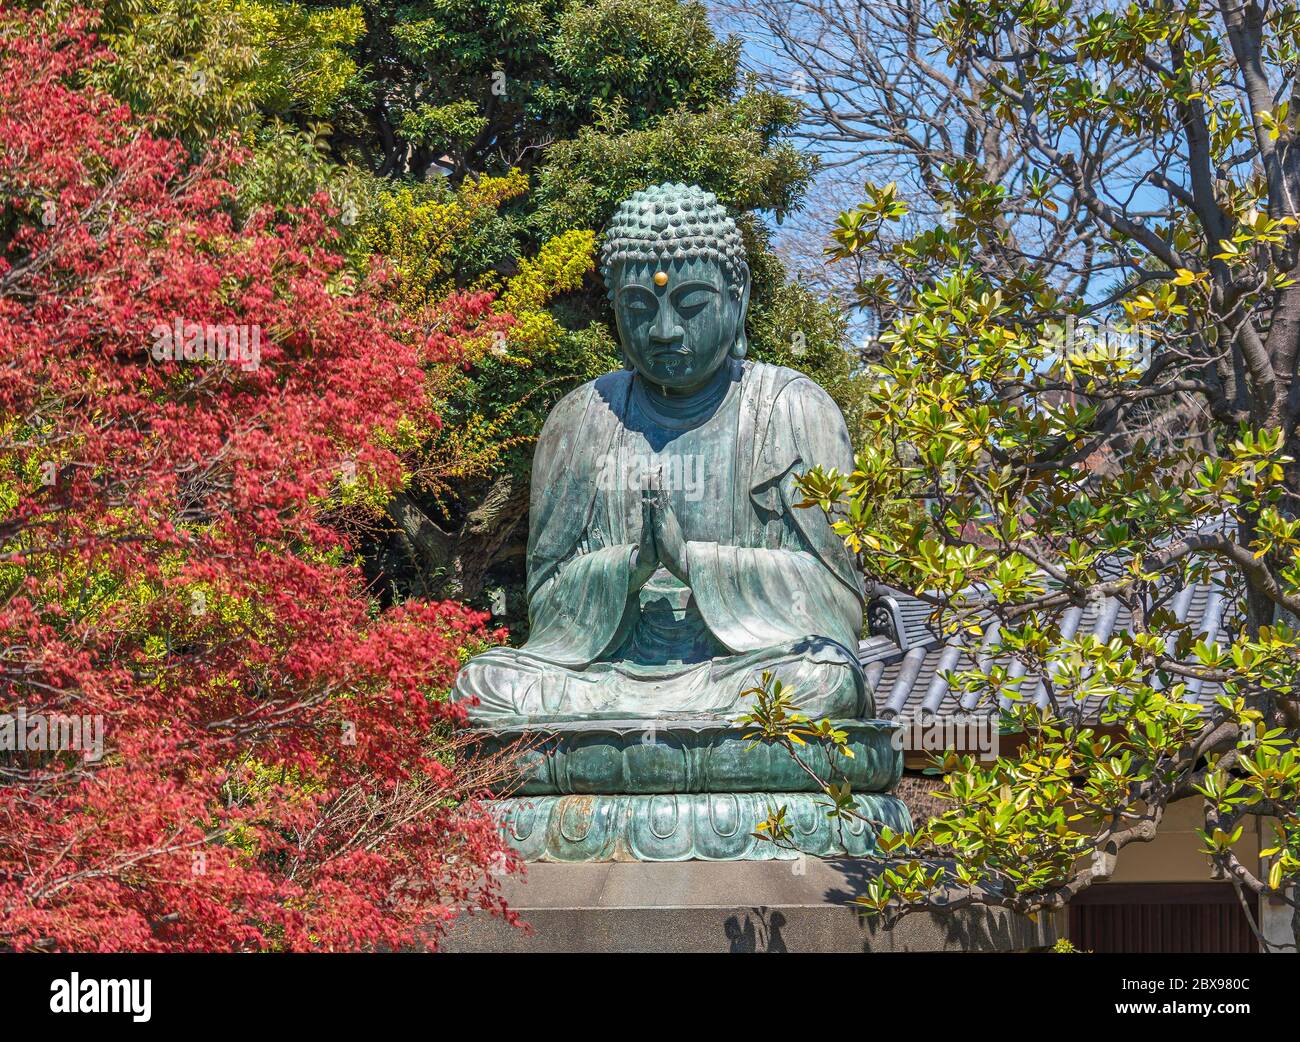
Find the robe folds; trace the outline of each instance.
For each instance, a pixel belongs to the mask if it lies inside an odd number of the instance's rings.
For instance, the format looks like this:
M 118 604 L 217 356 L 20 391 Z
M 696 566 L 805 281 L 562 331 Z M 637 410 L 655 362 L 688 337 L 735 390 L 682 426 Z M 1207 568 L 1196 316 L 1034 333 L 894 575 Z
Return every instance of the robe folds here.
M 837 406 L 816 383 L 789 368 L 731 360 L 732 380 L 721 403 L 699 422 L 677 430 L 650 414 L 638 377 L 628 369 L 607 374 L 569 393 L 552 411 L 538 440 L 532 475 L 527 587 L 531 632 L 522 649 L 497 648 L 470 661 L 459 677 L 453 697 L 478 700 L 470 719 L 609 717 L 637 718 L 667 713 L 716 714 L 736 711 L 740 692 L 768 668 L 794 687 L 796 703 L 812 714 L 844 717 L 870 715 L 870 702 L 855 655 L 862 620 L 863 590 L 852 556 L 819 508 L 799 508 L 795 476 L 817 465 L 850 473 L 854 464 L 847 430 Z M 608 480 L 628 462 L 648 452 L 665 459 L 695 461 L 700 474 L 685 494 L 678 480 L 672 496 L 687 548 L 689 587 L 660 569 L 642 590 L 631 589 L 636 550 L 641 541 L 642 491 L 638 481 Z

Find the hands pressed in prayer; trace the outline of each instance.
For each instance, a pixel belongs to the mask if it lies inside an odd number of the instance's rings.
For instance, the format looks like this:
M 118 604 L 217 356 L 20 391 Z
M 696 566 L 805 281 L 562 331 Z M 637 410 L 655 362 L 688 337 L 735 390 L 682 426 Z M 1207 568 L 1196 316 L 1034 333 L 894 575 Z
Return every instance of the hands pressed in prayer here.
M 660 474 L 656 471 L 652 474 L 646 487 L 642 489 L 641 539 L 633 563 L 633 583 L 639 588 L 661 564 L 671 573 L 684 583 L 688 582 L 689 573 L 686 544 L 682 530 L 667 493 L 661 486 Z
M 659 551 L 659 557 L 666 568 L 683 583 L 689 583 L 689 566 L 686 542 L 678 520 L 666 495 L 661 494 L 662 499 L 656 502 L 653 515 L 656 545 Z
M 660 476 L 657 471 L 653 479 L 653 487 L 646 490 L 650 498 L 650 517 L 654 534 L 654 540 L 660 562 L 681 582 L 689 583 L 689 572 L 686 542 L 679 522 L 673 509 L 670 497 L 660 484 Z
M 653 491 L 649 488 L 642 488 L 640 541 L 632 561 L 632 570 L 631 585 L 633 590 L 640 589 L 660 565 L 659 554 L 655 539 L 655 527 L 653 519 Z

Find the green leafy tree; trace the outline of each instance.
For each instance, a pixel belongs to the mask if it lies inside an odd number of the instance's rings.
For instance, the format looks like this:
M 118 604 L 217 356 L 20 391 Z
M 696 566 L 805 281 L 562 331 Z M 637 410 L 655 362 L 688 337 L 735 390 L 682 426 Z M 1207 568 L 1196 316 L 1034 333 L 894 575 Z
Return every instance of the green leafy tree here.
M 156 129 L 179 137 L 194 147 L 201 147 L 213 134 L 255 128 L 269 116 L 323 118 L 335 108 L 345 90 L 357 79 L 358 70 L 350 51 L 366 27 L 359 5 L 309 5 L 263 0 L 112 0 L 102 7 L 102 32 L 113 52 L 113 60 L 101 63 L 91 76 L 94 83 L 130 104 L 137 113 L 146 113 Z
M 415 192 L 457 191 L 476 178 L 526 175 L 529 186 L 475 225 L 447 256 L 447 271 L 457 287 L 489 287 L 515 299 L 535 300 L 543 272 L 552 278 L 537 312 L 510 330 L 500 350 L 484 354 L 437 402 L 448 426 L 413 463 L 414 482 L 400 507 L 401 520 L 376 562 L 400 594 L 420 585 L 474 599 L 496 584 L 516 591 L 522 577 L 531 442 L 551 405 L 572 386 L 621 364 L 603 287 L 574 250 L 605 225 L 621 197 L 657 181 L 691 179 L 712 190 L 743 219 L 755 279 L 750 333 L 754 357 L 791 364 L 812 373 L 848 406 L 854 397 L 843 324 L 832 309 L 789 280 L 771 248 L 761 213 L 781 217 L 799 206 L 814 166 L 785 140 L 799 116 L 794 101 L 747 83 L 739 73 L 737 42 L 714 38 L 702 5 L 675 0 L 574 2 L 570 0 L 437 0 L 423 3 L 367 5 L 367 32 L 355 53 L 365 83 L 342 98 L 334 116 L 333 153 L 386 179 L 422 185 Z
M 795 101 L 746 82 L 738 70 L 738 44 L 714 37 L 702 5 L 671 0 L 428 0 L 353 4 L 227 0 L 200 5 L 184 0 L 118 0 L 106 9 L 105 38 L 119 57 L 99 70 L 105 86 L 198 148 L 214 135 L 237 134 L 251 151 L 236 179 L 240 207 L 301 205 L 321 190 L 331 194 L 342 245 L 359 275 L 377 258 L 395 272 L 397 300 L 412 312 L 451 292 L 495 292 L 501 313 L 518 311 L 487 349 L 465 358 L 461 379 L 431 383 L 429 396 L 445 424 L 439 431 L 412 431 L 404 448 L 409 480 L 365 541 L 372 579 L 392 597 L 448 594 L 487 602 L 489 586 L 520 586 L 532 440 L 552 403 L 572 386 L 620 364 L 603 288 L 594 277 L 594 240 L 620 198 L 655 181 L 688 179 L 712 189 L 744 222 L 754 277 L 750 339 L 754 357 L 796 365 L 826 385 L 851 414 L 853 374 L 843 347 L 844 326 L 833 310 L 788 277 L 770 247 L 763 214 L 781 219 L 799 206 L 815 165 L 785 140 L 799 117 Z
M 939 134 L 911 151 L 935 219 L 920 218 L 902 186 L 878 185 L 837 226 L 831 253 L 862 271 L 859 302 L 890 317 L 865 408 L 875 430 L 849 475 L 813 470 L 804 480 L 809 501 L 827 510 L 871 577 L 916 591 L 934 605 L 936 624 L 970 651 L 949 677 L 956 692 L 995 710 L 1003 698 L 1024 744 L 990 764 L 949 756 L 944 791 L 951 807 L 908 837 L 881 836 L 890 857 L 863 904 L 887 916 L 980 903 L 1031 913 L 1061 908 L 1092 883 L 1109 878 L 1128 845 L 1152 841 L 1175 800 L 1198 801 L 1207 871 L 1240 891 L 1297 907 L 1300 860 L 1300 628 L 1300 280 L 1300 159 L 1293 99 L 1300 15 L 1295 4 L 1136 2 L 1123 7 L 1039 0 L 1031 5 L 961 0 L 944 6 L 930 41 L 941 49 L 930 72 L 960 82 L 952 125 L 995 125 L 993 138 L 967 137 L 965 155 L 942 155 L 954 139 Z M 1134 621 L 1111 638 L 1069 637 L 1062 618 L 1101 597 L 1117 597 Z M 1191 583 L 1219 583 L 1230 605 L 1216 634 L 1179 620 L 1172 601 Z M 751 723 L 770 738 L 789 741 L 769 691 Z M 1267 840 L 1258 854 L 1250 843 L 1258 824 Z

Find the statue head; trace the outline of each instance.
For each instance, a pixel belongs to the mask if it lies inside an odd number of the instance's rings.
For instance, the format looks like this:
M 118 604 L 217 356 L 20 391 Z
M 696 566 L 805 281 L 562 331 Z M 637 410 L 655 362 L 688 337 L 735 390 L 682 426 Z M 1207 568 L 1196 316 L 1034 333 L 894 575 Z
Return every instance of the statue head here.
M 750 276 L 738 227 L 712 193 L 684 184 L 660 184 L 635 193 L 619 205 L 607 229 L 600 265 L 614 309 L 618 332 L 628 363 L 649 381 L 667 389 L 688 392 L 704 385 L 730 356 L 743 359 L 747 349 L 744 327 L 750 292 Z

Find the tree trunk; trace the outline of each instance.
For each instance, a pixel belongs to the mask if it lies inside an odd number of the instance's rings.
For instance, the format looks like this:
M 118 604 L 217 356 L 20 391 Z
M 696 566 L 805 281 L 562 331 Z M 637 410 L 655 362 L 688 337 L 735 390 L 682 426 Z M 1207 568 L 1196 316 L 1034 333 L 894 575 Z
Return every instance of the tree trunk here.
M 472 599 L 481 593 L 489 570 L 499 562 L 522 553 L 525 547 L 518 531 L 528 509 L 528 483 L 512 475 L 505 475 L 492 484 L 478 507 L 471 512 L 458 532 L 449 532 L 438 526 L 409 494 L 399 491 L 388 505 L 388 512 L 401 534 L 417 554 L 424 595 Z

